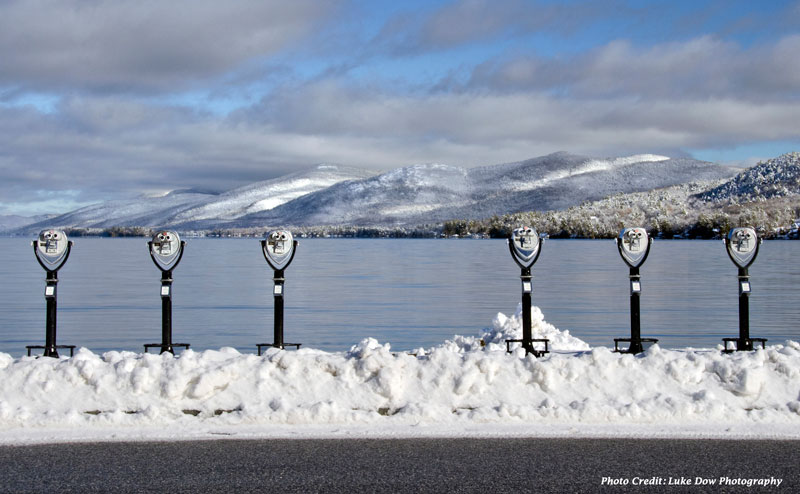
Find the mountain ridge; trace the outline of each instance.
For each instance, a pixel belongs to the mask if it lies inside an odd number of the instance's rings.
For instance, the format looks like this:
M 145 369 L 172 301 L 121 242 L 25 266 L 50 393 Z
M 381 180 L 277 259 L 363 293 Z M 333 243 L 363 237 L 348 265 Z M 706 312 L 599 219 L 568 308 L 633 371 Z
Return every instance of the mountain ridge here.
M 800 152 L 791 152 L 758 163 L 754 166 L 738 174 L 723 184 L 699 195 L 702 200 L 711 202 L 750 201 L 775 197 L 783 197 L 800 194 Z
M 15 233 L 29 233 L 40 228 L 170 227 L 185 230 L 321 225 L 396 226 L 433 223 L 459 217 L 480 218 L 529 210 L 561 209 L 614 194 L 644 191 L 693 181 L 728 179 L 735 175 L 734 169 L 717 164 L 690 159 L 652 155 L 600 158 L 558 152 L 521 161 L 470 168 L 435 163 L 411 165 L 380 173 L 337 165 L 323 165 L 274 179 L 250 184 L 218 194 L 179 191 L 157 198 L 111 201 L 85 207 L 53 218 L 16 229 Z
M 113 227 L 165 227 L 178 224 L 189 219 L 202 220 L 207 211 L 216 209 L 225 221 L 225 215 L 235 214 L 237 208 L 255 207 L 255 203 L 266 198 L 278 204 L 292 199 L 294 194 L 299 196 L 341 181 L 356 179 L 373 175 L 371 171 L 337 165 L 321 164 L 310 169 L 286 175 L 275 179 L 256 182 L 221 193 L 199 193 L 189 189 L 175 190 L 160 196 L 141 196 L 133 199 L 107 201 L 91 205 L 18 228 L 11 233 L 30 233 L 37 229 L 54 227 L 67 228 L 103 229 Z M 292 184 L 269 196 L 269 192 L 276 184 Z
M 342 183 L 254 215 L 247 215 L 221 226 L 228 228 L 246 228 L 266 224 L 280 224 L 298 226 L 342 224 L 360 226 L 400 226 L 444 221 L 457 217 L 480 218 L 529 210 L 560 209 L 617 193 L 643 191 L 693 181 L 729 178 L 735 174 L 733 169 L 710 163 L 684 158 L 672 158 L 641 155 L 639 159 L 616 158 L 605 160 L 561 152 L 513 163 L 468 169 L 444 165 L 415 165 L 394 170 L 357 183 Z M 190 228 L 198 225 L 189 223 L 181 227 Z

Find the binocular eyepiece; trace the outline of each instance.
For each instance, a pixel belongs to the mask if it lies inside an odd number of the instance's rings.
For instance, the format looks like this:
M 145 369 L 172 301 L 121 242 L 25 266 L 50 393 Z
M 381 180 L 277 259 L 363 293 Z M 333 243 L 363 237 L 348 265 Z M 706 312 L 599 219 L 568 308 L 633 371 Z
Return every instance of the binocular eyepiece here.
M 172 252 L 172 236 L 171 232 L 159 232 L 154 236 L 153 241 L 153 247 L 159 255 L 170 255 Z
M 168 271 L 174 268 L 180 262 L 180 258 L 182 254 L 182 243 L 178 234 L 173 231 L 163 230 L 157 232 L 148 243 L 151 256 L 156 266 L 163 271 Z
M 753 228 L 746 227 L 732 228 L 725 240 L 726 247 L 730 258 L 740 269 L 745 269 L 751 265 L 757 256 L 760 240 L 757 234 Z
M 50 271 L 58 270 L 66 260 L 69 254 L 70 243 L 65 232 L 58 230 L 51 229 L 41 231 L 38 236 L 37 240 L 33 242 L 35 254 L 41 265 L 46 269 Z
M 748 231 L 750 229 L 739 229 L 734 231 L 732 235 L 731 235 L 733 243 L 732 247 L 736 250 L 740 252 L 747 252 L 751 251 L 754 247 L 754 243 L 752 241 L 755 237 L 754 232 Z
M 509 242 L 510 249 L 512 256 L 517 264 L 524 269 L 530 268 L 536 261 L 540 252 L 541 240 L 535 228 L 526 226 L 522 226 L 513 230 Z
M 292 236 L 290 232 L 286 231 L 274 231 L 269 233 L 267 241 L 268 248 L 271 253 L 277 256 L 285 255 L 289 251 L 292 240 Z
M 52 230 L 48 230 L 40 233 L 39 239 L 40 245 L 44 245 L 46 253 L 50 254 L 54 254 L 58 251 L 58 247 L 59 241 L 62 236 L 58 231 Z
M 262 250 L 266 260 L 274 270 L 281 270 L 286 268 L 291 262 L 294 255 L 295 247 L 295 242 L 291 233 L 287 230 L 276 230 L 268 233 L 265 240 L 262 240 Z
M 616 241 L 621 256 L 627 265 L 632 268 L 638 268 L 646 259 L 649 253 L 651 239 L 649 237 L 646 230 L 640 226 L 633 228 L 625 228 L 621 231 Z

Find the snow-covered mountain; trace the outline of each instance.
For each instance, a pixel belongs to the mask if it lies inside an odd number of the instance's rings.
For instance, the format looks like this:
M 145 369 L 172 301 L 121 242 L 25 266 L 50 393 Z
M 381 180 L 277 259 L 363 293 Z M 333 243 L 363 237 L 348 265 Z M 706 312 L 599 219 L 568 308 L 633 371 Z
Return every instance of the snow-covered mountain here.
M 640 155 L 622 158 L 596 159 L 561 152 L 521 162 L 468 169 L 444 165 L 417 165 L 398 169 L 365 180 L 342 183 L 299 198 L 270 210 L 244 216 L 225 225 L 229 227 L 249 227 L 280 224 L 300 226 L 317 225 L 408 225 L 442 221 L 455 218 L 480 218 L 521 211 L 559 209 L 619 193 L 643 191 L 697 180 L 716 180 L 733 176 L 736 170 L 715 164 L 684 158 L 675 159 L 652 155 Z
M 296 198 L 327 187 L 342 181 L 361 179 L 374 175 L 370 171 L 334 165 L 319 165 L 310 170 L 295 173 L 271 180 L 253 183 L 221 194 L 201 193 L 193 191 L 174 191 L 162 196 L 143 196 L 136 199 L 109 201 L 92 205 L 24 227 L 26 234 L 48 227 L 77 228 L 105 228 L 120 226 L 158 227 L 189 223 L 212 227 L 216 224 L 261 211 L 270 209 Z
M 217 195 L 192 192 L 174 192 L 162 197 L 108 202 L 87 207 L 25 228 L 25 233 L 47 227 L 109 228 L 113 226 L 174 227 L 181 229 L 203 229 L 278 226 L 360 225 L 371 226 L 414 225 L 458 218 L 481 218 L 522 211 L 560 209 L 605 197 L 612 194 L 643 191 L 694 181 L 730 178 L 737 173 L 734 169 L 691 159 L 649 155 L 601 159 L 560 152 L 524 161 L 470 169 L 440 164 L 413 165 L 376 175 L 369 171 L 332 165 L 320 165 L 313 169 L 268 181 L 255 183 Z
M 373 176 L 374 172 L 356 168 L 324 164 L 317 166 L 311 170 L 295 173 L 276 179 L 254 183 L 225 192 L 212 200 L 180 211 L 168 220 L 168 224 L 191 224 L 197 228 L 212 227 L 221 221 L 232 220 L 251 214 L 256 214 L 267 211 L 298 198 L 329 187 L 341 182 L 364 179 Z
M 791 152 L 763 162 L 738 174 L 729 181 L 700 195 L 700 198 L 706 201 L 719 202 L 729 201 L 744 202 L 796 195 L 800 195 L 800 152 Z
M 30 217 L 17 215 L 0 215 L 0 233 L 20 228 L 24 226 L 46 220 L 55 216 L 56 215 L 39 215 Z
M 212 200 L 217 195 L 187 191 L 174 191 L 165 195 L 152 197 L 142 196 L 138 198 L 129 200 L 114 200 L 92 205 L 24 227 L 25 231 L 31 232 L 46 228 L 107 228 L 115 226 L 158 226 L 169 223 L 170 219 L 178 212 Z
M 268 211 L 248 215 L 231 222 L 232 226 L 246 227 L 263 224 L 312 225 L 341 224 L 384 224 L 414 218 L 425 217 L 453 204 L 468 207 L 471 203 L 471 186 L 466 169 L 444 165 L 432 164 L 400 168 L 368 179 L 341 183 L 294 200 Z
M 716 180 L 733 176 L 737 170 L 732 168 L 687 158 L 670 158 L 652 155 L 638 155 L 629 157 L 608 159 L 596 159 L 561 153 L 510 165 L 508 169 L 499 180 L 516 182 L 517 186 L 508 188 L 508 192 L 488 196 L 478 204 L 486 216 L 510 212 L 561 209 L 604 198 L 613 194 L 639 192 L 690 182 Z M 534 176 L 541 160 L 550 161 L 542 178 Z

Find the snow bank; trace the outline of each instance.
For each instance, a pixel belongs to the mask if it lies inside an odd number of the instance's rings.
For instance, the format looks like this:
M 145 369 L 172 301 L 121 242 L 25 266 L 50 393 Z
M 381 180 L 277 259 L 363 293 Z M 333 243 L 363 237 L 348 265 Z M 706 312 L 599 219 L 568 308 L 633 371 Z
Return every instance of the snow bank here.
M 350 435 L 363 436 L 549 434 L 617 435 L 621 434 L 712 435 L 725 437 L 727 433 L 776 437 L 800 437 L 800 344 L 791 341 L 753 352 L 724 355 L 718 350 L 667 350 L 654 346 L 639 356 L 616 354 L 604 347 L 594 348 L 545 322 L 539 309 L 533 308 L 534 337 L 550 337 L 554 352 L 542 358 L 525 357 L 522 350 L 506 355 L 503 339 L 520 336 L 519 310 L 511 318 L 500 313 L 482 337 L 457 337 L 439 346 L 410 353 L 392 352 L 389 345 L 367 338 L 346 352 L 331 353 L 310 349 L 295 351 L 270 350 L 262 357 L 228 348 L 200 352 L 188 351 L 178 356 L 113 352 L 97 355 L 83 348 L 72 358 L 16 358 L 0 353 L 0 442 L 19 442 L 119 438 L 170 439 L 237 435 L 241 437 L 287 436 L 294 437 Z

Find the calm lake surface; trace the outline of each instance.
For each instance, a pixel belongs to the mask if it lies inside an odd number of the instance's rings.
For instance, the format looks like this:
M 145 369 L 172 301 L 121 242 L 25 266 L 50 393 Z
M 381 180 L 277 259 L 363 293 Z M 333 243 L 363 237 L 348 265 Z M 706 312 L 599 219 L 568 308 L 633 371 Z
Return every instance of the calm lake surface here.
M 286 271 L 285 340 L 328 351 L 343 350 L 369 336 L 400 350 L 434 346 L 456 334 L 478 335 L 500 311 L 511 316 L 520 300 L 519 268 L 513 263 L 504 240 L 362 239 L 301 239 L 294 262 Z M 59 273 L 58 304 L 58 343 L 84 346 L 96 352 L 127 350 L 142 352 L 142 344 L 160 342 L 160 273 L 149 258 L 145 239 L 77 238 L 70 258 Z M 190 343 L 195 350 L 234 347 L 243 352 L 254 353 L 256 343 L 272 342 L 272 274 L 255 239 L 188 239 L 185 254 L 173 277 L 173 341 Z M 738 274 L 721 241 L 655 240 L 648 261 L 642 267 L 642 336 L 658 338 L 665 347 L 714 347 L 725 337 L 738 335 Z M 611 240 L 548 240 L 534 269 L 533 303 L 541 308 L 547 321 L 594 345 L 613 346 L 613 338 L 630 336 L 628 271 Z M 751 268 L 751 336 L 768 338 L 771 344 L 800 339 L 800 241 L 772 241 L 763 243 L 758 259 Z M 44 272 L 36 261 L 28 238 L 0 238 L 0 351 L 17 356 L 25 354 L 25 345 L 44 343 L 45 313 Z

